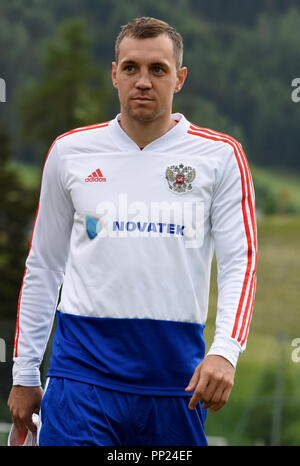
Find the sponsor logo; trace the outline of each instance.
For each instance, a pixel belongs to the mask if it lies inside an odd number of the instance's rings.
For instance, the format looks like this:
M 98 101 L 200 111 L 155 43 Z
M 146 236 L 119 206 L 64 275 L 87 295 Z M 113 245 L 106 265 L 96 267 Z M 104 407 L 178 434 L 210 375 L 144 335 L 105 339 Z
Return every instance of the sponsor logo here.
M 90 174 L 86 179 L 85 177 L 85 182 L 105 182 L 108 180 L 104 177 L 103 176 L 101 171 L 99 168 Z
M 202 246 L 204 238 L 204 202 L 199 200 L 183 202 L 153 202 L 146 203 L 142 201 L 138 201 L 128 202 L 128 197 L 126 193 L 119 194 L 117 202 L 107 201 L 102 201 L 97 205 L 95 214 L 89 214 L 85 216 L 86 231 L 89 239 L 110 237 L 111 238 L 138 238 L 142 237 L 149 238 L 159 238 L 163 237 L 172 238 L 181 238 L 184 242 L 185 247 L 190 248 L 198 248 Z

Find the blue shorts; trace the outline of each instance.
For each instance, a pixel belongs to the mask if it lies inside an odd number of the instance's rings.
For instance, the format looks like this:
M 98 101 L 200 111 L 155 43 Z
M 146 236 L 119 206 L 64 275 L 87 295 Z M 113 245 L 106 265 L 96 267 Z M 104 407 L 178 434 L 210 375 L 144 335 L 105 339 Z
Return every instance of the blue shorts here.
M 199 403 L 193 411 L 188 409 L 189 396 L 172 396 L 142 395 L 122 392 L 64 378 L 51 377 L 49 381 L 42 400 L 40 416 L 40 425 L 38 429 L 38 444 L 42 446 L 187 446 L 198 446 L 207 445 L 204 427 L 206 412 Z

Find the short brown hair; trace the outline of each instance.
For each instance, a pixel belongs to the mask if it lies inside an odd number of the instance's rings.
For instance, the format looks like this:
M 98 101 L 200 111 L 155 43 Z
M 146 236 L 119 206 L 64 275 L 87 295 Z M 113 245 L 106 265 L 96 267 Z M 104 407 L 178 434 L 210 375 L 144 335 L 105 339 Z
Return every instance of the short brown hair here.
M 174 54 L 177 70 L 182 66 L 183 52 L 183 43 L 182 36 L 172 27 L 167 22 L 150 17 L 139 17 L 134 19 L 128 24 L 121 26 L 121 30 L 116 39 L 115 46 L 115 60 L 118 61 L 120 44 L 124 37 L 130 37 L 140 39 L 144 39 L 158 36 L 162 34 L 167 34 L 173 42 Z

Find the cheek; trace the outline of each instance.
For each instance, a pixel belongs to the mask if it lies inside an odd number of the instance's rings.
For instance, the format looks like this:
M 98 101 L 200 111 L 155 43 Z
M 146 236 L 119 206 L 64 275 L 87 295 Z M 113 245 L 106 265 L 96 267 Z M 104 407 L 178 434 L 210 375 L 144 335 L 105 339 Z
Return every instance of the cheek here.
M 120 100 L 124 100 L 124 99 L 128 93 L 128 89 L 127 88 L 122 81 L 123 80 L 118 80 L 115 86 L 116 90 L 117 90 L 118 94 Z
M 163 89 L 161 89 L 160 95 L 161 93 L 161 98 L 165 101 L 169 101 L 173 98 L 175 90 L 175 83 L 173 82 L 169 82 L 171 83 L 166 84 Z
M 125 98 L 133 87 L 133 83 L 129 80 L 120 79 L 116 82 L 118 83 L 117 86 L 119 94 L 119 95 L 123 95 Z

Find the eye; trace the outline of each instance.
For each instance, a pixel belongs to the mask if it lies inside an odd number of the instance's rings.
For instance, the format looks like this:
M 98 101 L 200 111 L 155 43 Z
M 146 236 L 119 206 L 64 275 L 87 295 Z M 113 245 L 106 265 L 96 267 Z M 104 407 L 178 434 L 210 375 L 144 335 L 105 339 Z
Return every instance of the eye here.
M 126 65 L 124 68 L 124 70 L 128 72 L 128 73 L 132 73 L 134 70 L 135 69 L 133 65 Z
M 155 65 L 154 67 L 153 65 L 153 69 L 152 67 L 154 73 L 157 74 L 162 74 L 164 73 L 164 69 L 160 66 L 159 65 Z

